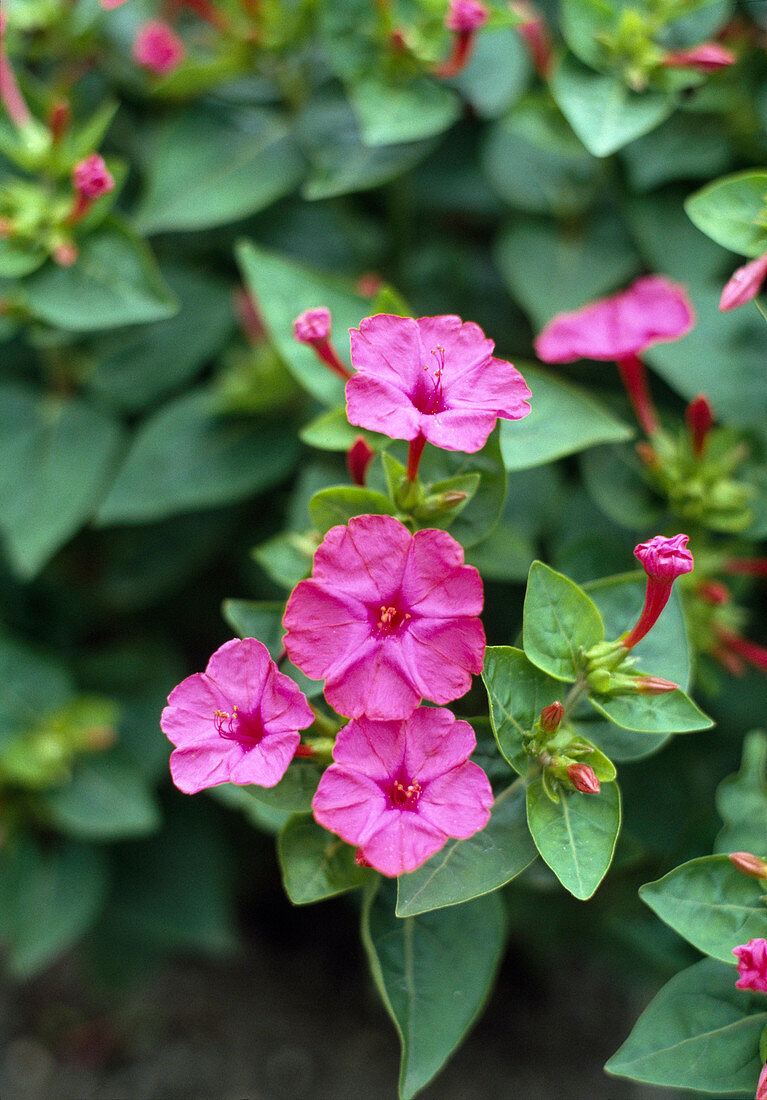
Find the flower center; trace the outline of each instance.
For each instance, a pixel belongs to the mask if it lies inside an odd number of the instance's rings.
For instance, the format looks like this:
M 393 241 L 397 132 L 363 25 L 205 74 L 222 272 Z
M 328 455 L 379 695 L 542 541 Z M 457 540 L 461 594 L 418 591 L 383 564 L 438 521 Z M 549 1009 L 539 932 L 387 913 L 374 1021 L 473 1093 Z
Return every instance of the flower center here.
M 445 407 L 442 382 L 445 366 L 445 349 L 439 345 L 431 349 L 431 355 L 435 357 L 433 364 L 424 366 L 424 375 L 419 380 L 416 392 L 412 399 L 413 404 L 422 414 L 431 415 L 444 411 Z
M 400 629 L 405 622 L 411 618 L 410 614 L 401 610 L 394 605 L 387 606 L 382 604 L 374 613 L 376 631 L 379 636 L 386 636 L 394 634 Z
M 420 784 L 416 781 L 412 781 L 406 787 L 404 782 L 395 779 L 390 789 L 389 794 L 393 807 L 406 810 L 414 810 L 419 799 L 422 789 Z
M 247 752 L 260 742 L 264 734 L 264 730 L 258 715 L 241 713 L 237 705 L 233 705 L 231 712 L 216 709 L 213 714 L 214 725 L 218 734 L 225 739 L 237 741 Z

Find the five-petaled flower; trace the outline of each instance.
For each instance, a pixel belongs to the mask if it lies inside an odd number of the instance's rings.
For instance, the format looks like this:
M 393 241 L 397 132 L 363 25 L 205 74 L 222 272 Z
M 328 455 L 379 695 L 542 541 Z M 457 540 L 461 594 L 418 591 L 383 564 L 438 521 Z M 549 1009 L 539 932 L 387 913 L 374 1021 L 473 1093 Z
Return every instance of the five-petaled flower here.
M 463 548 L 445 531 L 426 529 L 412 535 L 402 523 L 390 516 L 362 515 L 330 530 L 315 554 L 312 578 L 299 583 L 288 601 L 284 621 L 287 631 L 284 643 L 291 660 L 310 677 L 325 680 L 326 700 L 343 716 L 398 720 L 409 716 L 423 697 L 442 705 L 464 694 L 482 667 L 486 637 L 479 617 L 483 602 L 482 580 L 475 568 L 464 564 Z
M 477 742 L 470 724 L 456 719 L 448 709 L 419 707 L 405 721 L 373 721 L 366 717 L 352 721 L 340 731 L 333 752 L 335 763 L 324 773 L 312 803 L 316 821 L 348 842 L 359 846 L 361 858 L 388 877 L 413 871 L 444 846 L 449 837 L 466 838 L 483 828 L 489 819 L 493 796 L 489 781 L 482 769 L 468 759 Z
M 737 988 L 757 992 L 767 993 L 767 941 L 763 938 L 750 939 L 747 944 L 735 947 L 732 952 L 736 956 L 739 974 L 739 978 L 735 983 Z
M 634 552 L 635 557 L 640 561 L 647 575 L 647 581 L 644 606 L 639 619 L 632 631 L 621 641 L 627 649 L 632 648 L 651 630 L 668 602 L 674 581 L 680 576 L 692 571 L 694 567 L 693 554 L 687 549 L 688 535 L 680 534 L 671 538 L 655 536 L 647 542 L 636 546 Z
M 204 673 L 192 674 L 172 691 L 161 717 L 161 728 L 176 747 L 171 755 L 170 766 L 174 784 L 186 794 L 227 782 L 273 787 L 283 776 L 300 742 L 298 731 L 312 725 L 314 715 L 301 691 L 291 679 L 278 671 L 265 646 L 254 638 L 228 641 L 212 655 Z
M 439 448 L 473 453 L 482 448 L 498 417 L 515 420 L 528 415 L 530 392 L 522 377 L 509 362 L 492 357 L 494 345 L 476 324 L 462 322 L 458 316 L 448 315 L 416 319 L 382 314 L 363 319 L 359 328 L 350 330 L 352 363 L 357 372 L 346 385 L 348 419 L 352 424 L 408 441 L 427 440 Z

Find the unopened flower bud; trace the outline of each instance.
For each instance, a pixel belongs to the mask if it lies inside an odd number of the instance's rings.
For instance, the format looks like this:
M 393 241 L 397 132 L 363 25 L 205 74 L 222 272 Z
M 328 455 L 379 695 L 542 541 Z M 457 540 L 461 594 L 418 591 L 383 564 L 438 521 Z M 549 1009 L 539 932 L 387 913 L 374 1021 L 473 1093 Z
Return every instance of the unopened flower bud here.
M 658 454 L 651 444 L 646 441 L 640 441 L 635 446 L 636 452 L 641 462 L 649 468 L 657 468 L 659 464 Z
M 331 334 L 332 319 L 330 311 L 324 306 L 303 311 L 293 322 L 293 331 L 294 337 L 298 342 L 311 345 L 328 340 Z
M 152 20 L 145 23 L 140 29 L 133 45 L 132 56 L 137 63 L 157 75 L 167 75 L 179 66 L 186 54 L 184 44 L 168 24 L 158 20 Z
M 671 538 L 656 536 L 647 542 L 636 547 L 633 553 L 643 566 L 648 578 L 645 596 L 645 604 L 635 628 L 622 640 L 623 647 L 630 649 L 640 641 L 655 624 L 669 599 L 674 579 L 693 570 L 694 564 L 693 556 L 687 548 L 688 535 L 680 534 Z
M 729 859 L 739 872 L 749 877 L 757 879 L 767 879 L 767 862 L 748 852 L 735 852 L 729 854 Z
M 640 676 L 635 679 L 635 689 L 639 694 L 648 695 L 656 695 L 668 693 L 679 689 L 679 685 L 667 679 L 656 676 Z
M 729 589 L 723 584 L 719 582 L 710 580 L 702 582 L 696 586 L 696 592 L 701 599 L 708 603 L 716 606 L 725 604 L 729 602 L 730 594 Z
M 708 435 L 713 425 L 713 415 L 711 407 L 704 394 L 700 394 L 688 404 L 685 413 L 685 417 L 690 434 L 693 452 L 698 459 L 702 456 Z
M 731 952 L 736 956 L 739 974 L 739 978 L 735 984 L 737 989 L 748 990 L 759 993 L 767 993 L 767 941 L 763 938 L 750 939 L 747 944 L 735 947 Z
M 374 298 L 378 293 L 383 285 L 383 280 L 379 274 L 374 272 L 367 272 L 360 276 L 355 285 L 355 291 L 360 295 L 367 298 Z
M 367 471 L 375 453 L 363 436 L 358 435 L 346 456 L 347 467 L 353 484 L 360 486 L 365 486 Z
M 445 18 L 445 25 L 448 30 L 459 33 L 471 33 L 482 27 L 487 21 L 489 17 L 488 8 L 478 0 L 451 0 L 449 8 Z
M 71 110 L 67 101 L 61 100 L 54 104 L 51 109 L 48 116 L 48 126 L 51 133 L 52 140 L 55 145 L 60 143 L 70 128 L 71 120 Z
M 701 73 L 711 73 L 732 65 L 737 60 L 735 55 L 728 49 L 715 42 L 707 42 L 691 48 L 673 51 L 666 54 L 660 63 L 666 68 L 692 68 Z
M 557 701 L 543 708 L 539 721 L 540 728 L 543 733 L 552 734 L 557 731 L 564 717 L 565 711 L 561 702 Z
M 114 179 L 101 156 L 96 152 L 76 164 L 72 172 L 72 180 L 75 190 L 85 199 L 92 201 L 114 189 Z
M 755 1100 L 767 1100 L 767 1063 L 763 1067 L 759 1078 L 755 1095 Z
M 595 773 L 591 767 L 582 763 L 573 763 L 567 767 L 567 775 L 574 788 L 581 793 L 592 794 L 598 794 L 600 791 L 600 783 Z
M 311 759 L 315 757 L 316 755 L 314 748 L 307 744 L 299 744 L 294 753 L 294 758 L 300 758 Z
M 723 289 L 719 304 L 719 311 L 729 311 L 742 305 L 756 297 L 760 291 L 767 275 L 767 253 L 736 269 Z
M 599 694 L 604 694 L 609 692 L 612 678 L 611 674 L 607 669 L 601 668 L 596 668 L 589 672 L 586 678 L 589 689 Z

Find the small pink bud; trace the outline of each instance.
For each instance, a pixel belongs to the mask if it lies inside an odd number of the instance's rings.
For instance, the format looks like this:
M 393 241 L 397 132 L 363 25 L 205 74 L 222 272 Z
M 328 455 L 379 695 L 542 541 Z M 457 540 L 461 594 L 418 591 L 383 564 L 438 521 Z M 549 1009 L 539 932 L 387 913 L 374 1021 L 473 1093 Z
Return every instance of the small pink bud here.
M 140 29 L 133 44 L 132 55 L 136 62 L 157 75 L 165 75 L 177 68 L 186 55 L 184 44 L 168 24 L 158 20 L 153 20 L 145 23 Z
M 667 53 L 660 63 L 666 68 L 692 68 L 702 73 L 712 73 L 733 64 L 737 60 L 735 55 L 729 50 L 715 42 L 708 42 L 689 49 L 674 51 Z
M 299 744 L 296 749 L 294 754 L 294 758 L 301 758 L 310 759 L 316 756 L 315 750 L 310 745 L 304 744 Z
M 713 654 L 727 667 L 726 655 L 735 656 L 730 667 L 735 674 L 739 674 L 737 667 L 738 663 L 737 658 L 741 658 L 753 667 L 763 671 L 767 672 L 767 648 L 751 641 L 734 632 L 719 626 L 715 626 L 715 632 L 721 643 L 721 648 Z
M 730 592 L 726 585 L 719 582 L 709 580 L 702 582 L 696 586 L 696 593 L 706 602 L 715 606 L 723 605 L 729 602 L 730 598 Z
M 567 774 L 571 782 L 575 789 L 582 793 L 589 794 L 598 794 L 601 788 L 598 778 L 591 767 L 582 763 L 573 763 L 567 767 Z
M 561 702 L 557 701 L 545 707 L 541 712 L 539 722 L 542 732 L 548 734 L 552 734 L 557 731 L 564 717 L 565 711 Z
M 101 156 L 96 152 L 76 164 L 72 172 L 72 182 L 79 195 L 88 200 L 94 200 L 114 189 L 114 179 Z
M 347 467 L 353 484 L 360 486 L 365 486 L 367 470 L 374 456 L 374 452 L 363 436 L 358 435 L 346 456 Z
M 469 34 L 479 29 L 487 22 L 490 13 L 486 5 L 478 0 L 451 0 L 449 8 L 445 18 L 445 26 L 448 30 L 459 33 Z
M 683 533 L 670 538 L 657 535 L 646 543 L 637 545 L 633 554 L 641 563 L 648 577 L 671 583 L 681 575 L 691 572 L 694 566 L 694 559 L 687 547 L 689 537 Z
M 253 296 L 242 286 L 235 290 L 233 298 L 235 314 L 239 322 L 242 332 L 251 344 L 260 344 L 266 337 L 266 329 Z
M 319 307 L 303 311 L 293 322 L 293 329 L 294 337 L 298 342 L 311 345 L 328 340 L 331 334 L 331 312 L 325 307 Z
M 637 692 L 644 695 L 656 695 L 668 693 L 679 689 L 679 685 L 669 680 L 656 676 L 641 676 L 636 678 L 635 684 Z
M 719 304 L 719 311 L 729 311 L 742 305 L 756 297 L 760 291 L 767 275 L 767 253 L 736 269 L 723 289 Z
M 710 405 L 704 394 L 700 394 L 688 404 L 685 413 L 686 421 L 691 439 L 693 452 L 698 459 L 702 456 L 708 435 L 714 423 L 713 413 Z
M 374 298 L 378 293 L 383 285 L 383 280 L 379 274 L 375 272 L 367 272 L 360 276 L 356 283 L 355 288 L 356 292 L 360 295 L 367 298 Z
M 759 1078 L 755 1095 L 755 1100 L 767 1100 L 767 1063 L 763 1067 Z
M 763 860 L 748 852 L 735 852 L 729 854 L 729 859 L 739 872 L 747 876 L 757 879 L 767 879 L 767 863 Z
M 79 251 L 76 245 L 70 241 L 65 241 L 55 247 L 52 253 L 52 260 L 59 266 L 68 268 L 75 264 L 79 256 Z
M 756 992 L 767 993 L 767 940 L 760 938 L 750 939 L 747 944 L 735 947 L 732 952 L 738 960 L 737 964 L 740 977 L 735 983 L 737 988 Z

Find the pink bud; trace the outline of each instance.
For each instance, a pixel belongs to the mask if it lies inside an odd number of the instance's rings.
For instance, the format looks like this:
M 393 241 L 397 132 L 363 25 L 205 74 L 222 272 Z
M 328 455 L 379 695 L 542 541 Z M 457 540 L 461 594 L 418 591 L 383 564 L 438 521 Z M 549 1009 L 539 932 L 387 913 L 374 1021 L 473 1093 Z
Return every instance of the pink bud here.
M 256 301 L 246 288 L 242 287 L 236 289 L 233 297 L 234 309 L 242 331 L 249 342 L 254 345 L 262 342 L 266 336 L 266 328 L 260 315 Z
M 735 852 L 729 854 L 729 858 L 733 865 L 744 875 L 757 879 L 767 879 L 767 863 L 749 852 Z
M 96 152 L 76 164 L 72 172 L 72 179 L 74 187 L 83 198 L 93 200 L 113 190 L 114 186 L 114 179 L 101 156 Z
M 294 758 L 303 758 L 310 759 L 316 756 L 315 750 L 310 745 L 304 744 L 299 744 L 294 753 Z
M 362 435 L 358 435 L 346 456 L 347 467 L 353 484 L 364 487 L 366 480 L 366 474 L 369 466 L 374 456 L 374 452 Z
M 687 547 L 689 537 L 683 533 L 671 538 L 655 536 L 647 542 L 635 547 L 634 555 L 641 563 L 648 577 L 672 583 L 678 576 L 691 572 L 694 566 L 694 559 Z
M 687 405 L 685 416 L 691 439 L 693 452 L 698 459 L 702 456 L 708 434 L 713 425 L 713 415 L 711 407 L 705 395 L 700 394 Z
M 363 297 L 374 298 L 378 293 L 383 285 L 383 280 L 379 274 L 374 272 L 367 272 L 360 276 L 356 283 L 355 288 L 356 292 Z
M 760 291 L 767 274 L 767 253 L 737 269 L 723 289 L 719 304 L 719 311 L 728 311 L 738 307 L 753 299 Z
M 767 1100 L 767 1064 L 765 1064 L 761 1071 L 755 1095 L 755 1100 Z
M 164 75 L 174 71 L 186 55 L 184 44 L 167 23 L 153 20 L 144 24 L 140 29 L 133 44 L 132 55 L 135 61 L 155 74 Z
M 319 307 L 303 311 L 293 322 L 293 329 L 294 337 L 298 342 L 311 345 L 328 340 L 331 334 L 331 312 L 325 307 Z
M 445 26 L 448 30 L 459 33 L 469 34 L 481 28 L 487 21 L 489 17 L 489 11 L 485 4 L 475 0 L 451 0 L 449 8 L 445 18 Z
M 692 68 L 702 73 L 708 73 L 715 72 L 732 64 L 737 60 L 735 55 L 729 50 L 715 42 L 707 42 L 686 50 L 673 51 L 665 55 L 661 63 L 666 68 Z
M 598 778 L 591 767 L 582 763 L 573 763 L 567 767 L 567 774 L 571 782 L 575 789 L 582 793 L 591 794 L 598 794 L 601 788 Z
M 68 103 L 62 100 L 54 104 L 49 112 L 48 123 L 52 138 L 54 144 L 59 144 L 69 129 L 71 122 L 71 110 Z
M 120 6 L 126 0 L 100 0 L 101 7 L 106 10 L 110 10 Z
M 55 247 L 51 255 L 54 262 L 59 266 L 68 268 L 75 264 L 79 256 L 79 251 L 76 245 L 70 241 L 65 241 Z
M 542 732 L 548 734 L 552 734 L 557 731 L 564 717 L 565 711 L 561 702 L 557 701 L 545 707 L 541 712 L 539 722 Z
M 726 585 L 719 582 L 709 580 L 702 582 L 696 586 L 696 593 L 706 602 L 715 606 L 722 605 L 728 603 L 730 598 L 730 592 Z
M 679 685 L 669 680 L 656 676 L 641 676 L 636 678 L 635 684 L 637 692 L 644 695 L 656 695 L 668 693 L 679 689 Z
M 737 988 L 756 992 L 767 993 L 767 940 L 759 937 L 751 940 L 746 944 L 735 947 L 732 952 L 738 960 L 737 964 L 740 977 L 735 983 Z
M 723 663 L 727 663 L 722 659 L 728 654 L 740 658 L 759 670 L 767 672 L 767 648 L 751 641 L 734 632 L 719 626 L 715 626 L 715 632 L 722 645 L 721 650 L 715 651 L 715 656 Z M 732 671 L 736 670 L 737 660 L 732 664 Z

